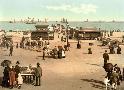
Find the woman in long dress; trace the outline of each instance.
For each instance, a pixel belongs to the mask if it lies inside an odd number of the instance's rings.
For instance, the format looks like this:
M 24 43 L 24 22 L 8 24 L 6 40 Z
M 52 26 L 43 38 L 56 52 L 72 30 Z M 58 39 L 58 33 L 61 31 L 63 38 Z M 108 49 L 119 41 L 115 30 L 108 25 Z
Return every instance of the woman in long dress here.
M 16 83 L 15 75 L 16 73 L 14 69 L 14 66 L 12 66 L 11 70 L 10 68 L 9 76 L 9 80 L 10 88 L 14 88 L 12 87 L 16 84 L 15 81 Z
M 62 50 L 62 58 L 65 58 L 65 52 L 66 51 Z

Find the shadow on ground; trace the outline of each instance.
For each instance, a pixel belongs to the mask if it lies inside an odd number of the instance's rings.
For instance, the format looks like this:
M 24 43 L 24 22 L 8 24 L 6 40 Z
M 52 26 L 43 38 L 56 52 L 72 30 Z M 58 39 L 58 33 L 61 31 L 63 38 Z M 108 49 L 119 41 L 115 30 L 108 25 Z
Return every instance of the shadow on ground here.
M 100 89 L 104 89 L 105 87 L 104 82 L 102 81 L 91 79 L 81 79 L 82 81 L 89 82 L 92 86 L 92 87 Z
M 82 53 L 85 54 L 89 54 L 87 53 Z
M 87 63 L 85 64 L 97 66 L 101 67 L 101 66 L 97 64 L 93 64 Z
M 1 76 L 0 76 L 0 87 L 2 84 L 3 77 Z

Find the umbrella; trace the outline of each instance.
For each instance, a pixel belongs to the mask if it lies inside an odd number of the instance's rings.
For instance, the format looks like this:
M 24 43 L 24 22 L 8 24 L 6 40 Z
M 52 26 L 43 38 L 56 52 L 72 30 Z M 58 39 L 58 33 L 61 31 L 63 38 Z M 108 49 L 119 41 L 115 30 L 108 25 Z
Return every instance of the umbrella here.
M 11 61 L 9 60 L 4 60 L 1 64 L 1 66 L 4 66 L 2 67 L 7 66 L 11 64 Z

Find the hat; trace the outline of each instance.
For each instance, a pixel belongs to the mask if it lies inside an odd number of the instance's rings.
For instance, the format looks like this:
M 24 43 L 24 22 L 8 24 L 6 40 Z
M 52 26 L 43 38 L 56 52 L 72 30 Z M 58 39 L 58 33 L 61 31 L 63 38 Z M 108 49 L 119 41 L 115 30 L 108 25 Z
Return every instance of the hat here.
M 115 64 L 114 67 L 118 65 L 116 64 Z
M 39 61 L 37 64 L 38 65 L 40 65 Z
M 16 64 L 20 64 L 18 60 L 16 63 Z

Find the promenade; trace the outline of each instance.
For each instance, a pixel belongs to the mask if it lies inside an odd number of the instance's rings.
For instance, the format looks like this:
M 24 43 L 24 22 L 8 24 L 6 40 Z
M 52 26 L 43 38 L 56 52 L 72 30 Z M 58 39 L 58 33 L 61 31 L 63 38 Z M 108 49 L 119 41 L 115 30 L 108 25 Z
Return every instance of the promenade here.
M 42 60 L 42 52 L 39 52 L 27 50 L 19 48 L 14 48 L 13 57 L 9 56 L 9 50 L 8 50 L 5 48 L 0 49 L 0 64 L 4 59 L 10 60 L 12 61 L 12 65 L 15 65 L 16 61 L 19 61 L 21 66 L 28 66 L 30 63 L 32 66 L 36 66 L 37 61 L 38 62 L 40 63 L 43 70 L 43 74 L 41 82 L 41 86 L 39 86 L 37 87 L 30 84 L 23 84 L 21 90 L 65 90 L 105 90 L 105 85 L 103 85 L 102 81 L 103 81 L 106 74 L 106 73 L 102 67 L 103 65 L 103 60 L 102 55 L 106 49 L 107 49 L 109 52 L 108 47 L 103 46 L 105 47 L 98 46 L 102 44 L 101 43 L 97 41 L 93 41 L 94 45 L 90 47 L 88 41 L 81 41 L 81 49 L 77 49 L 76 46 L 77 43 L 72 41 L 70 41 L 71 43 L 70 42 L 71 48 L 70 46 L 70 51 L 66 51 L 66 58 L 60 59 L 55 59 L 46 57 L 45 60 Z M 120 46 L 122 49 L 122 54 L 119 55 L 115 54 L 110 54 L 110 62 L 114 64 L 116 64 L 117 63 L 121 68 L 124 67 L 124 46 Z M 67 44 L 63 42 L 62 44 L 59 39 L 55 39 L 57 40 L 55 41 L 50 42 L 50 48 L 54 48 L 54 46 L 62 45 Z M 86 53 L 88 53 L 88 48 L 91 47 L 92 49 L 93 54 L 90 55 Z M 2 77 L 3 67 L 0 67 L 0 77 Z M 10 89 L 0 87 L 0 90 L 8 90 Z M 13 90 L 17 90 L 17 88 L 13 88 Z M 123 84 L 123 82 L 121 86 L 120 88 L 122 88 Z M 124 89 L 119 89 L 122 90 Z

